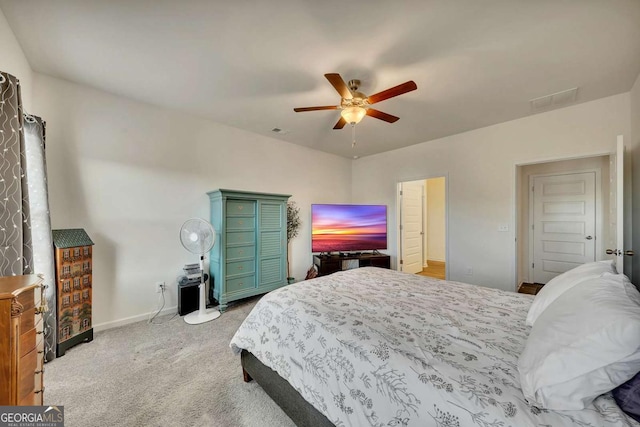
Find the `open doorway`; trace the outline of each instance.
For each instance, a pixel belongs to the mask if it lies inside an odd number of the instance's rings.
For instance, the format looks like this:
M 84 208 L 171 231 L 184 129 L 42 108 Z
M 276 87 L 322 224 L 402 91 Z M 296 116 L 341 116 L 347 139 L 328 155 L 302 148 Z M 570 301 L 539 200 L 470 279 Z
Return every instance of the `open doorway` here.
M 402 182 L 399 185 L 399 198 L 400 202 L 399 223 L 399 270 L 407 272 L 446 280 L 447 275 L 446 256 L 447 239 L 446 216 L 447 211 L 446 182 L 446 177 L 435 177 L 426 179 Z

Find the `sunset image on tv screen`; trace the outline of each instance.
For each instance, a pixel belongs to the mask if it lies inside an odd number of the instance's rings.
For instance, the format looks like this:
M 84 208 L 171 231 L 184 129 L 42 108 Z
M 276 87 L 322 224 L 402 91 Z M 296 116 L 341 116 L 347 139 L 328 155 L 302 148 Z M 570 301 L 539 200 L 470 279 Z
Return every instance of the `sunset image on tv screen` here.
M 386 249 L 387 230 L 386 225 L 386 205 L 312 205 L 312 252 L 350 251 Z

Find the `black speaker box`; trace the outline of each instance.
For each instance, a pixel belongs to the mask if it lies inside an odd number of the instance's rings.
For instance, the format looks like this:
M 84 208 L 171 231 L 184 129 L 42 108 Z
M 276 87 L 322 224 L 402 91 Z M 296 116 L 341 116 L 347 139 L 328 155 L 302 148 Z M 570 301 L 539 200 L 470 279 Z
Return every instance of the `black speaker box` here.
M 189 283 L 185 284 L 178 284 L 178 312 L 180 316 L 183 316 L 199 309 L 199 283 Z

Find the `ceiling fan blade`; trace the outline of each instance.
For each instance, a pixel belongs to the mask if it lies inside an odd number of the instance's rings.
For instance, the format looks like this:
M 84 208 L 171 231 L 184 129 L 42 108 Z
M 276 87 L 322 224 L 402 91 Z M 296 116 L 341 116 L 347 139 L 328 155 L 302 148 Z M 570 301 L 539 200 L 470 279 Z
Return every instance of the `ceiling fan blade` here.
M 324 75 L 340 95 L 343 99 L 352 99 L 352 94 L 349 88 L 344 81 L 341 76 L 337 73 L 330 73 Z
M 337 129 L 342 129 L 346 124 L 346 120 L 342 117 L 341 116 L 338 122 L 337 122 L 333 128 L 334 130 Z
M 396 122 L 400 118 L 375 109 L 369 108 L 368 108 L 366 112 L 367 115 L 387 122 L 392 123 Z
M 407 81 L 407 82 L 375 94 L 368 97 L 369 104 L 372 104 L 400 95 L 417 89 L 417 84 L 413 81 Z
M 314 107 L 302 107 L 294 108 L 294 111 L 297 112 L 316 111 L 319 110 L 334 110 L 340 108 L 337 106 L 318 106 Z

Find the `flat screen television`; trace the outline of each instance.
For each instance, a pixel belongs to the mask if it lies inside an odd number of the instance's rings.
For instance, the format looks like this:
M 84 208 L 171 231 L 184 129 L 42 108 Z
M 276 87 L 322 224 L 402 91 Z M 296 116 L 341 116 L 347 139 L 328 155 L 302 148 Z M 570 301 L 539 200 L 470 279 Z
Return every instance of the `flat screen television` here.
M 313 204 L 311 208 L 312 220 L 312 252 L 355 251 L 387 249 L 387 205 L 324 204 Z

